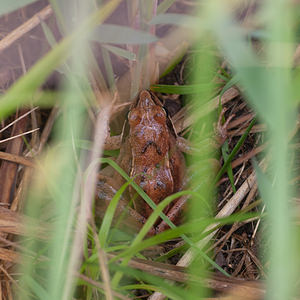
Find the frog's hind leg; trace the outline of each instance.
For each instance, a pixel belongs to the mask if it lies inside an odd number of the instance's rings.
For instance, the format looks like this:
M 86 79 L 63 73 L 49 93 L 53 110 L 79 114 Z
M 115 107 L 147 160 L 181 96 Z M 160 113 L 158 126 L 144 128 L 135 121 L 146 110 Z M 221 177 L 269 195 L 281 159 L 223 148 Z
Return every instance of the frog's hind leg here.
M 178 221 L 183 211 L 188 198 L 188 196 L 182 196 L 177 200 L 171 208 L 166 215 L 169 219 L 172 222 L 176 224 Z M 165 221 L 162 221 L 156 228 L 156 233 L 158 233 L 162 232 L 167 229 L 170 228 Z
M 125 225 L 131 232 L 135 233 L 139 232 L 146 221 L 146 218 L 130 207 L 129 208 L 128 203 L 122 195 L 118 202 L 118 204 L 114 216 L 114 225 L 118 224 L 124 229 Z M 95 209 L 95 213 L 97 221 L 103 220 L 106 210 L 111 200 L 116 193 L 118 189 L 113 187 L 112 184 L 113 180 L 104 176 L 99 175 L 99 180 L 97 185 L 96 194 Z M 154 235 L 155 232 L 154 228 L 151 228 L 147 235 Z

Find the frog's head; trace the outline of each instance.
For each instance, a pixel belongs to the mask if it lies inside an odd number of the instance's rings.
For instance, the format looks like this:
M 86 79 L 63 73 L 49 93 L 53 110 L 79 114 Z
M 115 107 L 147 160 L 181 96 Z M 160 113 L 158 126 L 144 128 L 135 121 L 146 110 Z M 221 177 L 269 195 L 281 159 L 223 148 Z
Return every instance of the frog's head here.
M 132 106 L 130 112 L 128 116 L 129 123 L 131 127 L 133 127 L 139 124 L 141 125 L 153 127 L 156 125 L 165 125 L 167 121 L 167 115 L 160 100 L 153 94 L 150 92 L 145 90 L 140 93 L 138 98 Z
M 135 106 L 146 110 L 151 109 L 155 106 L 159 104 L 161 104 L 158 106 L 162 106 L 161 103 L 154 103 L 157 102 L 155 98 L 157 98 L 149 92 L 145 90 L 140 93 L 138 100 Z M 157 100 L 160 102 L 158 99 Z

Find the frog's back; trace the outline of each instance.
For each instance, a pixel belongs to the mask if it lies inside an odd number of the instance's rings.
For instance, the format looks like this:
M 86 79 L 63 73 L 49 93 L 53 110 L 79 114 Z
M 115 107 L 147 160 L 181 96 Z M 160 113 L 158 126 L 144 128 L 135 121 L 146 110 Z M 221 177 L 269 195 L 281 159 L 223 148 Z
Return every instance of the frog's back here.
M 157 99 L 152 99 L 150 93 L 143 91 L 137 104 L 131 111 L 129 116 L 130 134 L 130 141 L 132 156 L 131 177 L 135 177 L 136 183 L 140 185 L 150 198 L 157 204 L 165 198 L 180 189 L 182 184 L 184 165 L 184 159 L 182 153 L 176 148 L 176 139 L 168 125 L 166 114 L 162 106 L 157 103 Z M 148 205 L 145 205 L 145 213 L 141 212 L 147 217 L 151 214 L 152 210 Z

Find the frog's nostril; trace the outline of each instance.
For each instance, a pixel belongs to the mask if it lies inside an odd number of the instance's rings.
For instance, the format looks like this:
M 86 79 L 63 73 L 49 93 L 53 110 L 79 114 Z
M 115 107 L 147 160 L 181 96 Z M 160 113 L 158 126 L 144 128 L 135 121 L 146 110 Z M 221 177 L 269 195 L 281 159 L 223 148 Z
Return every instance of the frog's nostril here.
M 138 106 L 142 108 L 148 108 L 155 105 L 155 104 L 152 99 L 150 94 L 146 91 L 142 91 L 139 98 Z

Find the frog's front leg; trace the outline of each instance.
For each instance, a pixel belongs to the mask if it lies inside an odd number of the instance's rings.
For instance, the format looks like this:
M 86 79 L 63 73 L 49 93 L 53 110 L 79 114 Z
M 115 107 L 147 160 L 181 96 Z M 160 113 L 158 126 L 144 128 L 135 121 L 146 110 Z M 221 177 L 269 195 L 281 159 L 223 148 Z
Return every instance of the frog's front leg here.
M 121 148 L 122 142 L 122 135 L 112 136 L 107 135 L 104 142 L 104 150 L 116 150 Z
M 189 196 L 183 196 L 176 200 L 176 201 L 167 213 L 166 215 L 171 222 L 176 224 L 180 218 L 185 207 L 188 197 Z M 157 234 L 162 232 L 166 230 L 171 227 L 164 221 L 161 221 L 159 225 L 155 228 L 155 233 Z
M 184 153 L 191 154 L 193 151 L 193 149 L 189 141 L 182 137 L 178 136 L 176 139 L 176 145 L 179 150 Z

